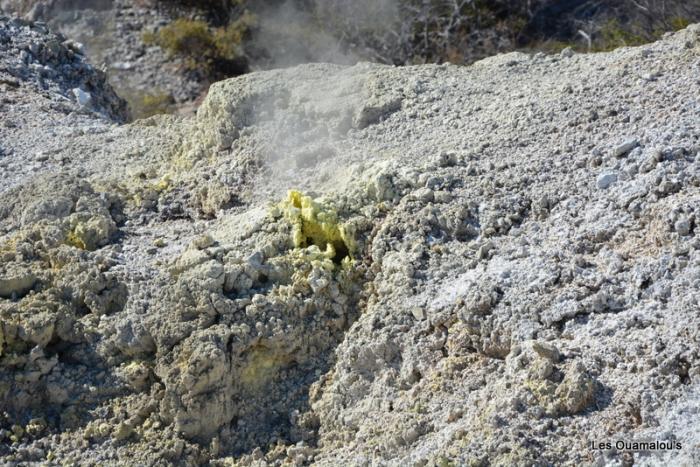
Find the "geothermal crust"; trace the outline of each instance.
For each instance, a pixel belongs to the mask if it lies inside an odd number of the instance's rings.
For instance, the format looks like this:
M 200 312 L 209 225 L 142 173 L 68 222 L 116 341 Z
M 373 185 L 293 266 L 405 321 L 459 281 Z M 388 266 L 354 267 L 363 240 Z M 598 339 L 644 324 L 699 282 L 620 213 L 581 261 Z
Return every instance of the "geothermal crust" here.
M 399 68 L 365 64 L 348 67 L 319 64 L 253 74 L 215 84 L 194 118 L 159 116 L 122 126 L 124 104 L 72 45 L 39 25 L 2 18 L 0 26 L 0 462 L 10 465 L 38 463 L 88 465 L 622 465 L 697 465 L 700 461 L 700 27 L 692 26 L 651 45 L 603 54 L 499 55 L 468 67 L 430 66 Z M 674 447 L 633 453 L 618 449 L 591 450 L 590 443 L 619 440 Z

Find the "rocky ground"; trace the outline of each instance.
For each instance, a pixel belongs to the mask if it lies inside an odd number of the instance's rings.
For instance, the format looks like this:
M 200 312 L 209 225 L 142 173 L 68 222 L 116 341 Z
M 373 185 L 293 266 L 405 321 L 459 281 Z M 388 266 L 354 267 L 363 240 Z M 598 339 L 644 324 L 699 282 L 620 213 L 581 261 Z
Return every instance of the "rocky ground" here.
M 187 71 L 181 59 L 170 56 L 158 46 L 146 44 L 143 39 L 144 34 L 173 21 L 170 11 L 154 2 L 133 0 L 0 0 L 0 11 L 16 15 L 28 20 L 45 22 L 53 31 L 58 31 L 81 46 L 90 63 L 108 73 L 109 82 L 115 91 L 128 102 L 133 118 L 139 118 L 158 113 L 175 113 L 191 114 L 208 87 L 208 82 L 195 71 Z
M 432 66 L 411 67 L 310 65 L 253 74 L 215 84 L 195 117 L 157 116 L 123 126 L 124 106 L 99 71 L 87 64 L 78 47 L 38 25 L 5 18 L 0 19 L 0 419 L 0 458 L 5 464 L 141 465 L 697 465 L 700 461 L 700 208 L 700 26 L 692 26 L 651 45 L 604 54 L 500 55 L 468 67 Z M 612 442 L 613 449 L 591 449 L 591 443 Z M 634 448 L 633 443 L 656 443 L 657 450 Z

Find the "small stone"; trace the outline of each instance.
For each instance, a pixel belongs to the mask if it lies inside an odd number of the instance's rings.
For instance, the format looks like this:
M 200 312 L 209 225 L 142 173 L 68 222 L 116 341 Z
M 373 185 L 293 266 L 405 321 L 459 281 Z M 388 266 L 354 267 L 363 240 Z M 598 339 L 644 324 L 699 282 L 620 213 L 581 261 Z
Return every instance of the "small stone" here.
M 422 188 L 418 190 L 415 193 L 416 198 L 426 203 L 431 202 L 434 200 L 434 191 L 429 188 Z
M 450 152 L 443 152 L 438 156 L 437 161 L 437 166 L 442 167 L 448 167 L 453 166 L 457 164 L 457 154 Z
M 153 241 L 153 245 L 156 247 L 161 248 L 165 247 L 167 243 L 166 242 L 163 238 L 158 238 Z
M 26 427 L 26 431 L 29 436 L 35 438 L 42 434 L 47 427 L 46 421 L 42 418 L 35 418 L 30 420 Z
M 370 186 L 371 190 L 374 194 L 378 201 L 387 201 L 392 199 L 395 195 L 395 190 L 394 192 L 391 176 L 388 174 L 383 173 L 375 177 Z
M 589 159 L 587 164 L 591 167 L 598 167 L 602 164 L 603 160 L 600 154 L 593 154 Z
M 617 146 L 613 149 L 613 157 L 622 157 L 626 155 L 635 148 L 639 145 L 639 141 L 635 138 L 631 138 L 626 140 L 622 143 Z
M 410 427 L 405 433 L 403 438 L 404 438 L 405 443 L 409 445 L 413 443 L 419 438 L 420 434 L 419 430 L 415 427 Z
M 72 92 L 78 104 L 82 107 L 89 105 L 92 99 L 91 93 L 86 92 L 79 88 L 73 88 Z
M 191 243 L 196 249 L 201 250 L 211 247 L 215 243 L 211 235 L 207 234 L 198 237 Z
M 657 155 L 656 154 L 652 154 L 645 159 L 641 165 L 639 169 L 641 173 L 647 173 L 651 171 L 655 168 L 659 161 L 659 159 Z
M 129 385 L 135 390 L 140 391 L 146 388 L 151 374 L 150 368 L 144 362 L 133 362 L 125 366 L 123 370 L 124 377 Z
M 580 362 L 577 362 L 566 371 L 563 382 L 557 387 L 555 396 L 559 399 L 558 404 L 559 413 L 571 415 L 579 413 L 584 410 L 594 402 L 595 388 L 596 384 L 594 380 L 587 372 Z
M 425 318 L 425 311 L 420 307 L 415 307 L 410 310 L 412 314 L 416 320 L 424 320 Z
M 663 194 L 666 195 L 673 193 L 679 190 L 681 186 L 677 182 L 669 180 L 662 180 L 658 187 L 658 191 Z
M 609 173 L 604 173 L 599 176 L 597 180 L 597 187 L 600 189 L 607 189 L 618 180 L 618 176 L 614 173 L 608 172 Z
M 529 371 L 530 378 L 537 380 L 544 380 L 550 377 L 554 370 L 553 364 L 551 360 L 545 359 L 537 359 L 533 364 Z
M 638 174 L 639 170 L 639 166 L 636 164 L 630 164 L 624 171 L 627 176 L 631 178 Z
M 560 357 L 560 353 L 558 349 L 552 345 L 544 342 L 535 341 L 532 345 L 532 349 L 540 356 L 549 360 L 555 363 L 559 361 Z
M 448 414 L 446 421 L 449 423 L 453 423 L 463 417 L 463 411 L 458 409 L 452 409 Z
M 690 234 L 691 226 L 689 219 L 685 218 L 682 218 L 675 223 L 675 230 L 679 235 L 684 236 L 688 235 Z
M 323 290 L 329 285 L 329 281 L 323 277 L 316 278 L 310 278 L 308 282 L 314 294 L 318 294 L 319 292 Z M 255 304 L 255 296 L 253 301 Z
M 563 58 L 569 58 L 573 57 L 575 53 L 573 49 L 570 47 L 566 47 L 561 51 L 560 56 Z
M 434 198 L 435 202 L 440 203 L 447 203 L 451 202 L 453 198 L 452 194 L 446 191 L 441 190 L 434 193 Z
M 130 424 L 125 422 L 122 422 L 117 425 L 112 435 L 113 439 L 118 442 L 126 439 L 131 436 L 133 432 L 133 428 Z
M 130 62 L 126 61 L 128 62 L 116 62 L 111 65 L 111 69 L 126 71 L 130 70 L 134 68 L 134 63 Z
M 424 186 L 432 190 L 437 190 L 444 186 L 445 185 L 445 181 L 442 177 L 434 176 L 430 176 L 432 177 L 427 177 L 425 181 Z
M 10 297 L 14 294 L 18 295 L 23 295 L 33 288 L 37 281 L 36 275 L 30 271 L 9 269 L 11 270 L 0 271 L 0 297 L 6 298 Z
M 74 52 L 80 55 L 85 55 L 85 46 L 81 43 L 70 39 L 64 42 L 65 46 Z

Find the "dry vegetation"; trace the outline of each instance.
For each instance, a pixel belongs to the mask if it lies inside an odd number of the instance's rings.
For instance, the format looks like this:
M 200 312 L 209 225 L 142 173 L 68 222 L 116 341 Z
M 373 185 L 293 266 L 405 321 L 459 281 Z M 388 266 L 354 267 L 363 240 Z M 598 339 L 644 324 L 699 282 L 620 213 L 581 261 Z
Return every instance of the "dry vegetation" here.
M 328 54 L 317 53 L 330 42 L 346 56 L 399 65 L 432 62 L 468 63 L 495 53 L 517 49 L 554 51 L 569 46 L 583 52 L 606 51 L 622 46 L 637 45 L 658 39 L 665 32 L 680 29 L 700 19 L 700 3 L 677 0 L 658 1 L 650 0 L 534 0 L 528 1 L 496 0 L 360 0 L 349 2 L 342 0 L 159 0 L 160 5 L 183 17 L 156 32 L 144 35 L 146 41 L 158 44 L 172 54 L 183 57 L 187 68 L 197 69 L 214 78 L 245 73 L 251 64 L 258 68 L 275 65 L 273 48 L 283 48 L 286 54 L 298 55 L 298 61 L 329 60 Z M 283 8 L 285 14 L 263 32 L 261 26 Z
M 239 16 L 226 24 L 218 27 L 213 27 L 205 20 L 180 18 L 155 32 L 146 32 L 143 36 L 144 42 L 148 44 L 156 44 L 172 55 L 183 57 L 186 69 L 203 71 L 206 76 L 214 78 L 241 74 L 247 72 L 247 64 L 243 49 L 245 41 L 255 23 L 255 18 L 247 11 L 243 11 Z

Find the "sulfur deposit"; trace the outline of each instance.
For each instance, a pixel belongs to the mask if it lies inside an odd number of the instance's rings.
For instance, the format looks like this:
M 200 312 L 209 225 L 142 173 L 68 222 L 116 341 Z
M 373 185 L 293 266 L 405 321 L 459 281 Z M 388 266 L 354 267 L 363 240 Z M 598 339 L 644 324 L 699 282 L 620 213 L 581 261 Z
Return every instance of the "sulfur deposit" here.
M 700 26 L 692 26 L 651 45 L 603 54 L 501 55 L 467 66 L 388 67 L 368 64 L 346 67 L 319 64 L 253 74 L 214 84 L 195 118 L 160 116 L 122 126 L 123 104 L 71 45 L 39 25 L 2 18 L 0 30 L 0 460 L 9 465 L 451 465 L 691 465 L 700 463 L 700 77 Z M 670 450 L 591 449 L 591 442 L 668 443 Z

